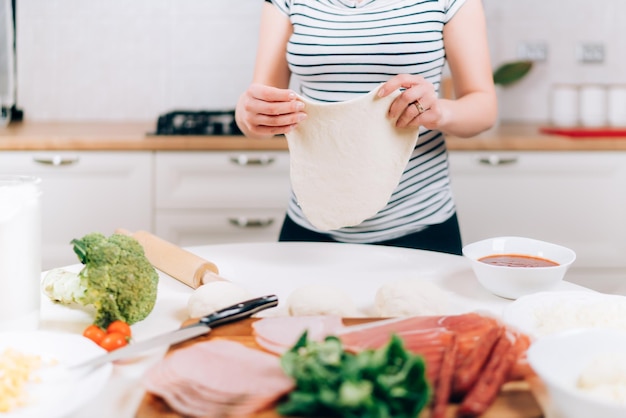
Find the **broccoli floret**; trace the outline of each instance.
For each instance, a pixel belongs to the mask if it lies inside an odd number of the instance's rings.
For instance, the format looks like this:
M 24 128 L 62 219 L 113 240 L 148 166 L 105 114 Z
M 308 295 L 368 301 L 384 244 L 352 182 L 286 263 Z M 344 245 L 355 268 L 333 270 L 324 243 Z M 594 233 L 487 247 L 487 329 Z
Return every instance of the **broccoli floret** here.
M 78 274 L 79 283 L 65 286 L 50 280 L 44 290 L 50 297 L 62 303 L 76 302 L 85 306 L 94 306 L 96 313 L 93 323 L 105 329 L 112 321 L 119 320 L 133 324 L 146 318 L 152 311 L 156 302 L 158 279 L 158 273 L 145 256 L 143 248 L 135 238 L 117 233 L 107 237 L 100 233 L 90 233 L 79 239 L 71 240 L 74 250 L 84 267 Z M 59 280 L 73 280 L 69 277 L 59 276 Z M 69 294 L 65 295 L 62 289 L 68 289 Z

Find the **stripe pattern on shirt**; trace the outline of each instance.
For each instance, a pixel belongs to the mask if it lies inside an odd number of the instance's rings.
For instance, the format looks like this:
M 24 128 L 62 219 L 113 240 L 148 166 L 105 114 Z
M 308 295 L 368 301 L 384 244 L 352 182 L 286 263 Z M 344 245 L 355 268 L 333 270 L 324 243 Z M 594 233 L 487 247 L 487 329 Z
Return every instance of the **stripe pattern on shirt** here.
M 287 46 L 287 59 L 294 85 L 303 96 L 318 102 L 332 102 L 350 100 L 365 94 L 395 75 L 404 73 L 421 75 L 438 89 L 445 60 L 443 44 L 443 27 L 466 0 L 363 0 L 359 2 L 352 0 L 271 0 L 274 4 L 290 18 L 293 26 L 293 33 Z M 329 232 L 335 239 L 345 242 L 363 243 L 384 241 L 418 231 L 429 225 L 445 222 L 455 211 L 449 183 L 447 152 L 443 135 L 439 132 L 422 130 L 416 146 L 398 185 L 386 206 L 376 215 L 356 226 L 343 228 Z M 305 228 L 316 230 L 306 219 L 292 193 L 287 212 L 294 221 Z

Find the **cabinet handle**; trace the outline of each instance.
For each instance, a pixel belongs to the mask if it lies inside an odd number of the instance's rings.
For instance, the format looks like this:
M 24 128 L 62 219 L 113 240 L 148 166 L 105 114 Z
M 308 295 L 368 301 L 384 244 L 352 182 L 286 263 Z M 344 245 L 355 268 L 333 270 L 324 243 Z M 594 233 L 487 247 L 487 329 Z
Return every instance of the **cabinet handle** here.
M 251 157 L 242 153 L 241 155 L 237 156 L 230 157 L 230 161 L 235 164 L 241 166 L 266 166 L 272 164 L 275 160 L 275 158 L 270 156 Z
M 64 157 L 57 155 L 50 157 L 35 157 L 33 158 L 36 163 L 47 165 L 58 166 L 70 165 L 75 164 L 79 162 L 79 157 Z
M 274 223 L 274 219 L 270 218 L 264 219 L 255 219 L 257 218 L 250 219 L 246 217 L 239 217 L 235 218 L 229 218 L 229 223 L 240 228 L 264 228 L 269 226 Z
M 479 163 L 485 165 L 494 166 L 498 166 L 512 164 L 518 161 L 518 157 L 503 157 L 496 155 L 491 155 L 487 157 L 482 157 L 478 159 Z

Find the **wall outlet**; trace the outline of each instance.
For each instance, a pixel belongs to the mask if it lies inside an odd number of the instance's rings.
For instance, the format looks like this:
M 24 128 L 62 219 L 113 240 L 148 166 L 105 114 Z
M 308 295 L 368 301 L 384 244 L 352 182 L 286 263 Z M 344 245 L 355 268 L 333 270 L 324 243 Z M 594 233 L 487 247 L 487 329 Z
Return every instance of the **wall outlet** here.
M 605 59 L 605 51 L 604 44 L 600 43 L 589 43 L 585 42 L 579 44 L 576 51 L 577 57 L 578 62 L 583 63 L 603 63 Z
M 517 58 L 520 60 L 528 60 L 538 62 L 545 61 L 547 60 L 548 50 L 547 44 L 543 41 L 523 41 L 518 43 L 517 50 Z

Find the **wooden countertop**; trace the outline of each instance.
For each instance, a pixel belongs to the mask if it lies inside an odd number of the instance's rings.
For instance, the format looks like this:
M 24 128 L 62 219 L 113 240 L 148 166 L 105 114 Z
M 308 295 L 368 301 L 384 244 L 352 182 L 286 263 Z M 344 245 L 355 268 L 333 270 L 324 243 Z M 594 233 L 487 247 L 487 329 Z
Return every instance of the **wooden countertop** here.
M 156 128 L 152 122 L 128 122 L 112 123 L 102 122 L 44 123 L 25 122 L 11 124 L 8 128 L 0 129 L 0 150 L 33 150 L 44 151 L 48 150 L 103 151 L 144 151 L 159 150 L 178 151 L 197 150 L 218 151 L 239 150 L 260 151 L 287 150 L 287 145 L 283 136 L 265 140 L 254 140 L 239 136 L 160 136 L 148 135 Z M 538 125 L 526 124 L 505 124 L 496 129 L 472 138 L 447 137 L 448 150 L 457 151 L 596 151 L 626 150 L 626 137 L 585 138 L 584 139 L 542 134 Z
M 163 150 L 175 151 L 198 150 L 287 150 L 286 140 L 282 137 L 264 140 L 257 140 L 249 139 L 243 136 L 157 136 L 148 134 L 154 132 L 155 124 L 138 122 L 116 123 L 100 123 L 25 123 L 11 124 L 8 128 L 0 129 L 0 150 L 40 150 L 127 151 L 140 151 Z

